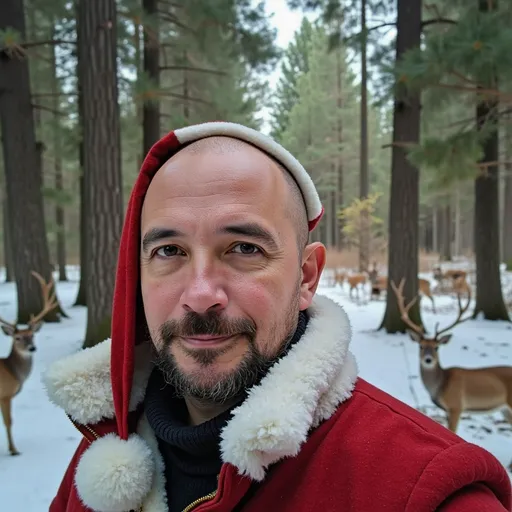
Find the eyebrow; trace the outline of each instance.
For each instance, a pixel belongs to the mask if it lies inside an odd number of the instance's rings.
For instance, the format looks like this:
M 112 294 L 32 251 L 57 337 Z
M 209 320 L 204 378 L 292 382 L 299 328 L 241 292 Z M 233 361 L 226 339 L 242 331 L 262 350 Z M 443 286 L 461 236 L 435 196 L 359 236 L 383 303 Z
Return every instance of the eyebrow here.
M 183 236 L 183 233 L 175 229 L 163 228 L 155 227 L 146 232 L 143 238 L 142 243 L 142 250 L 146 253 L 151 246 L 165 239 L 176 237 Z
M 219 229 L 218 233 L 228 234 L 247 237 L 261 242 L 268 246 L 270 250 L 277 251 L 279 246 L 274 237 L 268 230 L 256 223 L 244 223 L 240 224 L 228 225 Z M 147 252 L 151 246 L 165 239 L 174 238 L 184 236 L 183 233 L 175 229 L 155 227 L 146 232 L 142 241 L 142 246 L 143 252 Z
M 224 226 L 218 232 L 247 237 L 261 242 L 267 245 L 271 250 L 276 251 L 280 248 L 271 232 L 256 223 L 244 223 L 240 224 Z

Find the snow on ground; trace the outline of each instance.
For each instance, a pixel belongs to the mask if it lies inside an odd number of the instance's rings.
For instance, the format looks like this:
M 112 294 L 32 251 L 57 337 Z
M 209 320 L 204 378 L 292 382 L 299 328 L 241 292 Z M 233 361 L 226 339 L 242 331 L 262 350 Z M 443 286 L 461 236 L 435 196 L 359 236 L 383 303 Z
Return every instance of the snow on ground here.
M 78 269 L 72 269 L 69 283 L 58 283 L 58 295 L 69 318 L 58 324 L 46 324 L 37 336 L 34 369 L 23 390 L 13 401 L 13 434 L 20 456 L 11 458 L 8 454 L 5 432 L 0 424 L 0 498 L 2 510 L 32 512 L 46 511 L 81 436 L 62 412 L 48 401 L 40 381 L 41 373 L 49 363 L 79 349 L 85 332 L 86 308 L 72 307 L 77 291 Z M 352 349 L 358 361 L 361 377 L 414 407 L 421 407 L 423 411 L 434 419 L 444 423 L 444 414 L 431 403 L 419 377 L 418 347 L 404 335 L 391 336 L 376 330 L 382 317 L 385 304 L 383 300 L 365 304 L 349 300 L 347 289 L 339 287 L 331 288 L 322 284 L 318 292 L 330 297 L 345 307 L 353 325 Z M 458 326 L 450 343 L 440 350 L 443 366 L 458 365 L 472 367 L 488 365 L 512 365 L 512 327 L 504 322 L 493 322 L 474 320 Z M 460 436 L 489 450 L 506 466 L 512 461 L 512 427 L 503 421 L 499 413 L 474 416 L 464 414 L 459 425 Z M 429 304 L 422 305 L 424 318 L 428 325 L 448 323 L 455 313 L 455 299 L 447 296 L 435 298 L 439 314 L 433 315 Z M 8 320 L 14 318 L 16 311 L 14 284 L 0 282 L 0 316 Z M 9 340 L 0 332 L 0 357 L 5 357 L 11 348 Z

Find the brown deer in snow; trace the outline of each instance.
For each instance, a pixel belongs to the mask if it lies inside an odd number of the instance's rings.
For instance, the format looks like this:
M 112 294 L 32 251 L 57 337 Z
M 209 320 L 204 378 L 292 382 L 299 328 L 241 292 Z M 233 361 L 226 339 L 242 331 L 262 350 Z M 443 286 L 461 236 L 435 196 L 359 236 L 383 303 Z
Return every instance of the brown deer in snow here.
M 12 435 L 12 399 L 20 392 L 32 369 L 32 356 L 36 348 L 34 342 L 34 335 L 41 327 L 44 316 L 58 305 L 56 298 L 54 284 L 52 280 L 48 283 L 37 272 L 31 272 L 40 283 L 43 294 L 43 308 L 36 316 L 32 315 L 26 327 L 22 327 L 16 323 L 12 323 L 0 318 L 0 326 L 4 334 L 12 338 L 12 344 L 10 354 L 5 358 L 0 359 L 0 406 L 7 434 L 8 448 L 11 455 L 18 455 L 19 453 L 15 446 Z
M 463 412 L 492 412 L 501 408 L 505 418 L 512 426 L 512 367 L 504 366 L 497 366 L 474 369 L 469 369 L 458 367 L 442 368 L 439 357 L 439 347 L 449 342 L 452 336 L 449 332 L 457 325 L 468 320 L 471 316 L 463 317 L 469 307 L 471 300 L 471 293 L 469 289 L 466 305 L 462 305 L 461 296 L 458 294 L 458 315 L 454 321 L 439 331 L 436 324 L 434 335 L 428 337 L 422 326 L 415 324 L 409 317 L 409 311 L 416 300 L 417 296 L 406 307 L 404 303 L 403 290 L 404 282 L 403 278 L 398 287 L 392 281 L 391 285 L 397 298 L 397 302 L 402 319 L 409 328 L 408 332 L 411 339 L 419 344 L 420 354 L 420 367 L 421 379 L 433 402 L 447 413 L 448 429 L 456 432 L 460 417 Z

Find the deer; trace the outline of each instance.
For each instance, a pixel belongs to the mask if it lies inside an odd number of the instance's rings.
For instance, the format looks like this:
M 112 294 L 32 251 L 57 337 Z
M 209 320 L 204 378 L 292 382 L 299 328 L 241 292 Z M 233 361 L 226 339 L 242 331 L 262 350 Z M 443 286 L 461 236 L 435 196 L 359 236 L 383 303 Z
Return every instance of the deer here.
M 349 295 L 352 299 L 352 293 L 355 289 L 358 300 L 359 298 L 359 285 L 363 285 L 363 286 L 367 283 L 368 279 L 368 275 L 363 272 L 362 273 L 358 273 L 346 276 L 346 279 L 349 284 Z
M 469 286 L 467 282 L 467 271 L 460 269 L 449 269 L 443 272 L 440 266 L 438 266 L 433 269 L 433 275 L 434 279 L 439 282 L 441 289 L 446 291 L 450 288 L 445 284 L 446 282 L 451 283 L 451 288 L 456 294 L 461 287 L 465 289 Z
M 458 295 L 458 314 L 454 321 L 439 331 L 439 323 L 436 324 L 433 336 L 428 336 L 423 327 L 413 322 L 409 316 L 409 311 L 418 298 L 416 297 L 406 305 L 403 294 L 404 278 L 397 287 L 393 281 L 391 285 L 396 296 L 399 310 L 403 321 L 408 327 L 408 334 L 413 341 L 419 344 L 420 354 L 420 371 L 423 384 L 428 392 L 433 403 L 446 412 L 448 427 L 452 432 L 456 433 L 462 412 L 475 413 L 492 412 L 501 409 L 505 419 L 512 425 L 512 367 L 502 366 L 485 367 L 476 369 L 470 369 L 458 367 L 443 368 L 440 363 L 439 352 L 439 347 L 448 343 L 452 337 L 451 331 L 456 326 L 470 319 L 471 315 L 463 318 L 469 307 L 472 298 L 470 291 L 466 303 L 462 305 L 461 295 Z
M 379 296 L 382 291 L 387 289 L 388 280 L 387 276 L 377 276 L 372 283 L 372 298 Z M 420 277 L 418 280 L 418 285 L 419 289 L 422 294 L 430 299 L 432 303 L 432 308 L 433 313 L 436 313 L 436 309 L 434 300 L 429 281 Z
M 34 341 L 34 335 L 39 331 L 43 324 L 43 317 L 58 306 L 54 284 L 51 279 L 48 284 L 41 275 L 33 271 L 32 275 L 39 281 L 43 295 L 43 308 L 36 316 L 32 314 L 26 328 L 16 323 L 10 323 L 0 317 L 0 326 L 4 334 L 12 338 L 12 344 L 10 354 L 5 358 L 0 358 L 0 405 L 7 436 L 9 453 L 13 456 L 21 454 L 15 446 L 12 435 L 12 399 L 19 394 L 32 371 L 33 353 L 37 350 Z

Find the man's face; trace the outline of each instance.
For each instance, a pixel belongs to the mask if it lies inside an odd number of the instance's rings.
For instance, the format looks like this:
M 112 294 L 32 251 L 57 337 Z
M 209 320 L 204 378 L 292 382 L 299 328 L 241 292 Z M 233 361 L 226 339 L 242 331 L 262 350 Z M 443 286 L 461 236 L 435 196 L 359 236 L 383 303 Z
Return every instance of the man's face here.
M 293 219 L 286 213 L 290 191 L 282 172 L 274 161 L 255 148 L 244 144 L 240 149 L 220 154 L 207 149 L 202 152 L 179 152 L 160 169 L 151 183 L 144 201 L 141 222 L 141 288 L 146 319 L 159 364 L 168 379 L 183 393 L 211 402 L 222 402 L 232 398 L 254 383 L 282 351 L 296 327 L 299 310 L 304 310 L 311 304 L 325 260 L 324 247 L 313 243 L 299 255 L 296 230 Z

